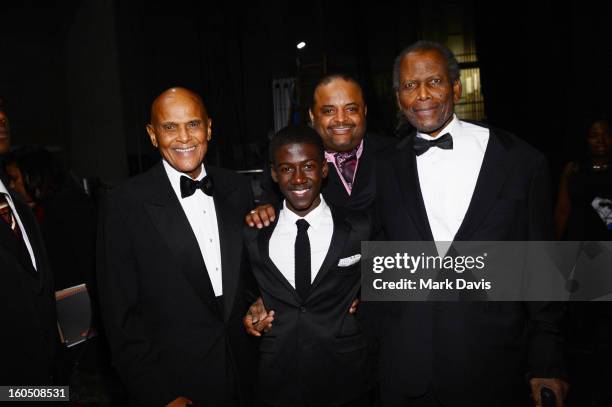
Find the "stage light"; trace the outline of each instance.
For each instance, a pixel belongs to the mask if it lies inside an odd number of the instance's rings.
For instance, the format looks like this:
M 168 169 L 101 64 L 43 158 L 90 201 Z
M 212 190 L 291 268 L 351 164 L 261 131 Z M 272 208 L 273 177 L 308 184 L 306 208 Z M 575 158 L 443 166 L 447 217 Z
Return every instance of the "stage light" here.
M 303 42 L 299 42 L 296 47 L 298 48 L 296 49 L 303 49 L 306 45 L 306 43 L 302 41 Z

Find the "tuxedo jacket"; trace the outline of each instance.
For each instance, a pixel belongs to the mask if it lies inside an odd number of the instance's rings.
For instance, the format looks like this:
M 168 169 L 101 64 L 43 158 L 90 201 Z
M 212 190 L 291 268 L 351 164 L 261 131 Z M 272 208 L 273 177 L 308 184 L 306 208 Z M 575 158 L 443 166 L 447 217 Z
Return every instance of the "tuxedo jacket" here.
M 59 344 L 52 274 L 50 269 L 41 235 L 34 216 L 29 206 L 13 191 L 8 190 L 32 247 L 36 261 L 36 270 L 32 264 L 31 258 L 24 244 L 17 240 L 6 223 L 0 220 L 0 325 L 3 331 L 0 347 L 0 359 L 2 366 L 0 370 L 0 385 L 46 385 L 53 384 L 52 376 L 55 352 Z
M 393 138 L 371 134 L 365 134 L 363 149 L 357 168 L 350 196 L 347 192 L 338 173 L 330 162 L 328 176 L 324 181 L 321 192 L 328 203 L 337 207 L 347 208 L 351 210 L 362 210 L 369 209 L 374 199 L 376 191 L 374 172 L 374 163 L 376 156 L 395 145 L 397 140 Z M 276 205 L 284 199 L 271 177 L 270 162 L 266 162 L 261 184 L 263 191 L 262 203 L 269 203 Z
M 447 406 L 520 406 L 527 395 L 527 375 L 534 377 L 561 377 L 563 373 L 561 339 L 559 324 L 563 316 L 563 307 L 557 303 L 482 302 L 426 303 L 406 303 L 386 303 L 380 331 L 380 376 L 383 398 L 386 392 L 415 396 L 431 391 Z M 547 162 L 540 153 L 516 137 L 500 130 L 491 129 L 488 144 L 472 198 L 463 221 L 455 237 L 456 241 L 550 240 L 552 236 L 552 222 Z M 377 162 L 377 214 L 384 237 L 391 241 L 424 241 L 433 240 L 420 188 L 413 142 L 414 132 L 397 145 L 396 149 Z
M 341 259 L 360 254 L 360 242 L 369 239 L 371 228 L 369 218 L 362 214 L 341 212 L 332 207 L 334 228 L 328 252 L 306 298 L 301 298 L 269 257 L 269 241 L 277 223 L 261 230 L 245 227 L 245 239 L 253 269 L 266 309 L 276 311 L 272 330 L 262 337 L 259 348 L 259 383 L 260 397 L 267 405 L 283 407 L 308 406 L 334 406 L 354 400 L 371 388 L 372 365 L 367 337 L 358 313 L 352 316 L 348 313 L 351 303 L 359 295 L 361 272 L 359 259 L 345 267 L 338 266 Z
M 223 293 L 223 305 L 216 298 L 196 238 L 161 162 L 147 172 L 133 178 L 109 193 L 104 205 L 98 245 L 98 279 L 101 310 L 112 353 L 113 362 L 135 401 L 143 406 L 162 406 L 179 396 L 190 398 L 195 405 L 220 406 L 244 405 L 248 397 L 248 383 L 243 376 L 252 370 L 248 339 L 241 322 L 249 305 L 242 295 L 248 282 L 248 270 L 242 239 L 242 218 L 253 204 L 248 182 L 241 176 L 227 170 L 206 166 L 207 174 L 212 177 L 215 189 L 213 195 L 220 237 Z

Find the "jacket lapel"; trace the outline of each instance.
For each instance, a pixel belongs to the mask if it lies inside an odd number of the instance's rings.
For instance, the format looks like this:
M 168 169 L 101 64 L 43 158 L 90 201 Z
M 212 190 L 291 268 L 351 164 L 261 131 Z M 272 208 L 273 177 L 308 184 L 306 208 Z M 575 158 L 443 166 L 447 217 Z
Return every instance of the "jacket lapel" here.
M 267 270 L 275 276 L 291 295 L 297 304 L 301 303 L 302 301 L 294 287 L 289 282 L 282 273 L 276 266 L 269 256 L 269 242 L 278 220 L 278 216 L 277 215 L 275 222 L 268 227 L 265 228 L 260 231 L 257 236 L 257 243 L 261 260 L 265 265 Z M 278 206 L 276 212 L 278 215 L 280 209 Z
M 0 220 L 0 243 L 10 251 L 16 258 L 26 271 L 36 278 L 40 277 L 40 273 L 44 272 L 44 267 L 40 253 L 42 249 L 38 240 L 39 238 L 36 222 L 29 206 L 21 201 L 15 194 L 10 194 L 11 198 L 29 241 L 36 260 L 37 269 L 35 269 L 31 258 L 24 241 L 18 240 L 6 223 Z M 43 280 L 39 278 L 39 282 Z
M 166 174 L 162 163 L 160 162 L 151 171 L 152 180 L 150 181 L 151 193 L 145 204 L 145 209 L 148 213 L 152 222 L 165 242 L 171 253 L 177 259 L 177 267 L 185 276 L 202 301 L 218 314 L 219 312 L 211 282 L 194 233 Z
M 508 160 L 508 150 L 498 135 L 492 130 L 490 130 L 490 135 L 485 154 L 471 201 L 463 221 L 455 236 L 456 241 L 470 240 L 470 237 L 483 221 L 497 199 L 499 192 L 503 186 L 506 178 L 511 170 L 511 164 Z
M 232 209 L 231 200 L 232 196 L 236 189 L 234 185 L 230 185 L 215 177 L 217 173 L 214 167 L 206 167 L 207 172 L 212 178 L 214 185 L 214 191 L 213 196 L 217 220 L 220 243 L 222 274 L 223 295 L 224 309 L 224 318 L 227 320 L 231 314 L 235 298 L 240 272 L 240 263 L 242 259 L 243 242 L 242 241 L 242 218 L 235 213 Z
M 337 263 L 344 250 L 343 250 L 348 240 L 350 232 L 350 227 L 344 218 L 339 216 L 336 211 L 332 207 L 332 215 L 334 223 L 334 228 L 329 248 L 325 258 L 312 284 L 309 295 L 313 293 L 316 288 Z
M 420 187 L 416 162 L 416 157 L 412 147 L 416 134 L 414 133 L 397 145 L 398 150 L 392 162 L 393 167 L 401 189 L 403 197 L 403 201 L 407 203 L 407 212 L 420 232 L 422 240 L 433 240 L 433 236 L 429 223 Z

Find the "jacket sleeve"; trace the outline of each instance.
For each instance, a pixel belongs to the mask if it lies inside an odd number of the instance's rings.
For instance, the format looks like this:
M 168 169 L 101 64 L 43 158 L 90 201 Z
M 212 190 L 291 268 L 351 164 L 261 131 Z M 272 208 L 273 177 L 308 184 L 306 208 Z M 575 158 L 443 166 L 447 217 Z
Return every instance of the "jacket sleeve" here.
M 137 400 L 139 404 L 150 406 L 163 406 L 179 396 L 171 393 L 167 378 L 161 369 L 159 362 L 160 350 L 156 348 L 148 334 L 149 328 L 144 320 L 138 303 L 140 271 L 133 249 L 132 234 L 130 230 L 130 212 L 127 199 L 111 194 L 104 203 L 100 219 L 97 253 L 98 262 L 97 266 L 99 298 L 104 327 L 111 348 L 113 363 L 123 381 L 128 387 L 131 397 Z
M 566 378 L 566 372 L 564 358 L 564 341 L 561 326 L 566 312 L 566 304 L 561 302 L 527 302 L 526 306 L 528 313 L 528 324 L 527 328 L 528 340 L 528 377 L 551 378 Z M 547 161 L 541 155 L 536 164 L 531 180 L 529 194 L 529 240 L 536 241 L 552 240 L 553 236 L 552 207 L 550 180 Z

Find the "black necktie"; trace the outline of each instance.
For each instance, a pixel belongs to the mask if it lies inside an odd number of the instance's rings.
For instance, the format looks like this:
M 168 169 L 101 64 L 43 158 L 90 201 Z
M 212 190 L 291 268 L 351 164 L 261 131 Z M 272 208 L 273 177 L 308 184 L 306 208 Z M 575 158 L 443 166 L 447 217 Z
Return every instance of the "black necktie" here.
M 209 176 L 205 176 L 202 180 L 198 181 L 193 180 L 186 176 L 181 176 L 180 181 L 181 197 L 183 198 L 188 197 L 194 194 L 197 189 L 201 189 L 206 195 L 211 196 L 213 195 L 213 185 L 212 180 Z
M 437 147 L 443 149 L 453 149 L 453 142 L 452 137 L 448 132 L 443 135 L 433 140 L 427 140 L 419 137 L 415 137 L 414 144 L 414 150 L 416 155 L 419 156 L 426 152 L 428 150 L 433 147 Z
M 295 242 L 295 283 L 296 289 L 303 301 L 306 297 L 311 285 L 311 257 L 309 237 L 308 236 L 307 231 L 310 225 L 305 219 L 299 219 L 295 222 L 298 230 Z

